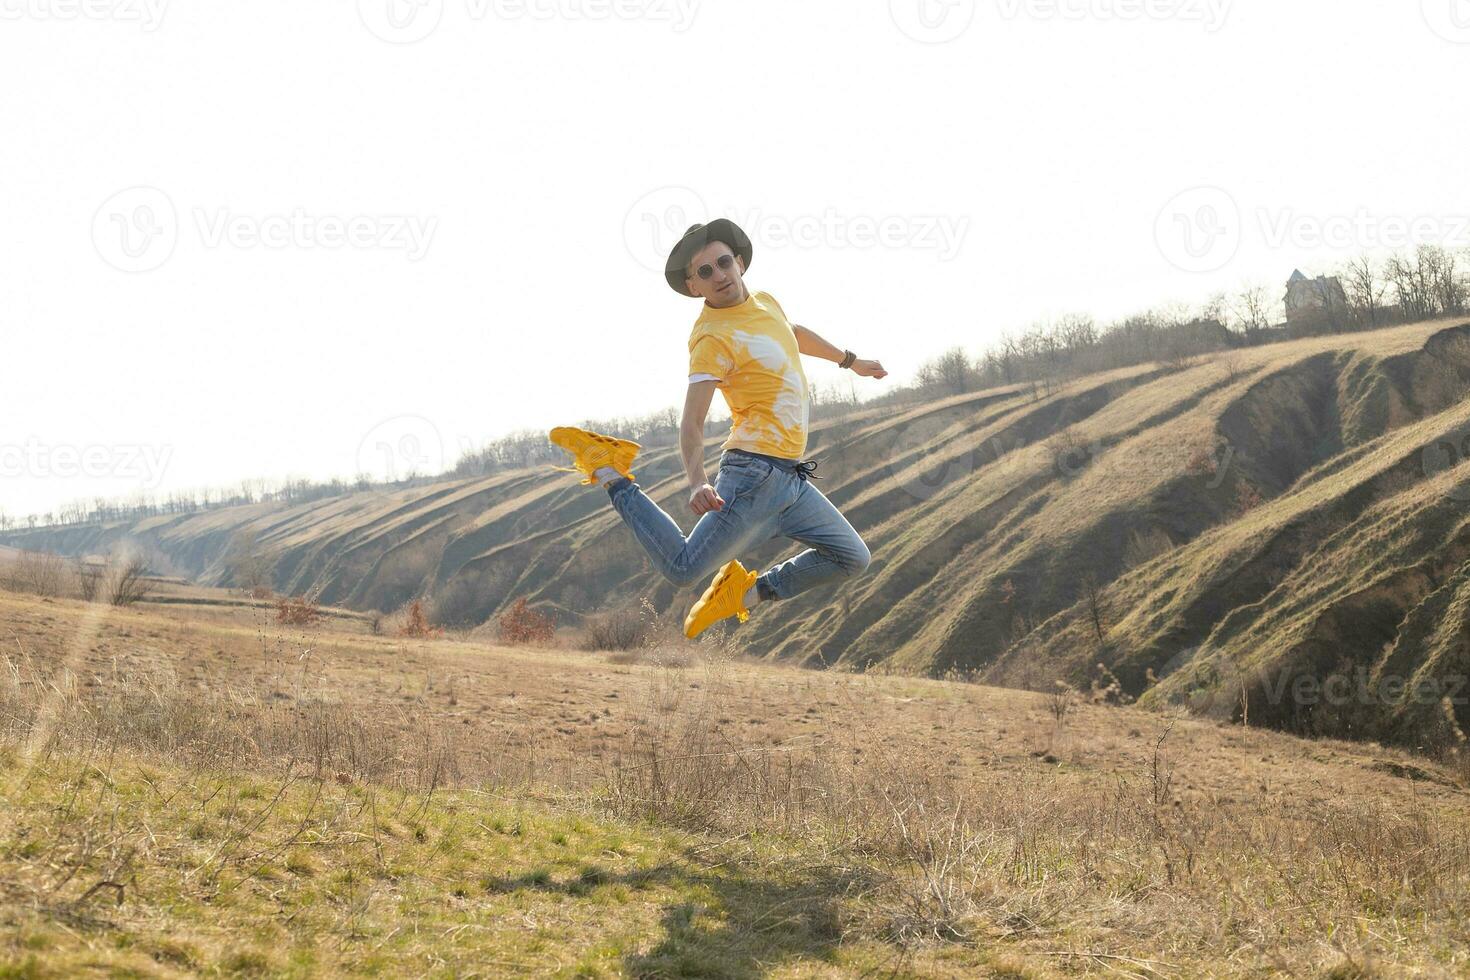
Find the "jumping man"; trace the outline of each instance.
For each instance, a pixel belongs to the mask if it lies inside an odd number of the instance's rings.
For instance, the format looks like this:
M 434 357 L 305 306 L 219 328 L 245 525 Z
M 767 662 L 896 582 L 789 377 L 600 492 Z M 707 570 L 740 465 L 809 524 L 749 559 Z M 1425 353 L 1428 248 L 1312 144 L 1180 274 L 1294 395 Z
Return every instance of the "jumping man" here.
M 639 444 L 566 426 L 550 430 L 551 441 L 572 453 L 585 484 L 606 486 L 614 506 L 663 575 L 680 587 L 695 584 L 719 566 L 717 575 L 687 615 L 684 626 L 689 638 L 730 615 L 743 622 L 758 602 L 787 599 L 823 583 L 858 575 L 868 567 L 871 553 L 851 524 L 809 480 L 817 462 L 803 461 L 809 418 L 808 390 L 799 353 L 830 360 L 865 377 L 885 378 L 883 365 L 839 349 L 805 327 L 791 324 L 776 299 L 764 292 L 749 293 L 742 279 L 752 260 L 752 243 L 741 229 L 726 218 L 691 227 L 673 249 L 666 264 L 666 280 L 677 293 L 705 300 L 689 340 L 689 384 L 681 423 L 680 448 L 690 490 L 689 507 L 699 519 L 689 537 L 633 481 L 632 466 Z M 707 483 L 703 447 L 705 422 L 715 389 L 721 390 L 732 417 L 731 433 L 723 445 L 715 485 Z M 809 548 L 757 576 L 734 557 L 777 535 L 792 538 Z

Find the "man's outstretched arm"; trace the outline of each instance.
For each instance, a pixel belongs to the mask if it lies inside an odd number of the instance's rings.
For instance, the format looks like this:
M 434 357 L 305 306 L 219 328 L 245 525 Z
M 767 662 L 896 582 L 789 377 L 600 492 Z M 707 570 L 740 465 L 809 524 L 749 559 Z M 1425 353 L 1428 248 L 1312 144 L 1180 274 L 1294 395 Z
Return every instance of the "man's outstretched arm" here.
M 707 481 L 704 463 L 704 426 L 717 383 L 711 380 L 689 383 L 680 429 L 680 448 L 691 493 L 689 504 L 694 514 L 701 515 L 708 511 L 722 509 L 724 501 Z
M 793 325 L 800 353 L 839 363 L 844 359 L 846 352 L 827 341 L 809 329 L 799 325 Z M 883 378 L 887 373 L 878 360 L 856 359 L 849 368 L 861 376 Z

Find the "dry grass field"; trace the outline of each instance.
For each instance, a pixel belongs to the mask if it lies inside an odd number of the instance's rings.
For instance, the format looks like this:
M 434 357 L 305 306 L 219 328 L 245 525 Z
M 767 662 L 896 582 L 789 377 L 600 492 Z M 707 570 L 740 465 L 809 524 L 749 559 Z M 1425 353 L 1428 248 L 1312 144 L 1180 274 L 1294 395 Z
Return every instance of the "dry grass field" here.
M 272 608 L 220 592 L 164 585 L 160 599 L 124 607 L 0 591 L 0 976 L 189 975 L 917 976 L 1338 977 L 1462 976 L 1470 969 L 1470 802 L 1464 774 L 1375 743 L 1308 740 L 1181 712 L 1094 704 L 1074 692 L 1051 695 L 937 680 L 776 667 L 739 658 L 728 636 L 688 645 L 657 632 L 646 646 L 616 654 L 494 645 L 472 633 L 425 641 L 373 634 L 365 617 L 330 617 L 304 628 L 278 624 Z
M 956 672 L 993 684 L 1046 692 L 1058 677 L 1079 688 L 1116 683 L 1124 696 L 1295 732 L 1391 743 L 1452 759 L 1470 732 L 1470 644 L 1463 627 L 1470 591 L 1465 501 L 1470 498 L 1470 324 L 1441 319 L 1382 330 L 1315 337 L 843 415 L 814 426 L 809 453 L 820 460 L 821 488 L 862 532 L 874 556 L 868 572 L 844 587 L 762 607 L 731 638 L 738 652 L 756 659 L 940 677 Z M 160 568 L 206 585 L 240 586 L 242 555 L 279 591 L 358 611 L 393 610 L 420 598 L 437 624 L 476 627 L 522 599 L 570 632 L 648 600 L 662 616 L 682 615 L 693 598 L 658 577 L 601 492 L 547 467 L 391 490 L 364 491 L 293 506 L 277 503 L 11 533 L 5 543 L 70 555 L 106 554 L 117 547 L 143 547 Z M 671 446 L 643 453 L 635 466 L 641 485 L 689 528 L 681 469 Z M 1300 682 L 1365 691 L 1343 704 L 1276 694 Z M 741 558 L 760 568 L 790 555 L 792 543 L 772 540 Z M 1403 686 L 1460 697 L 1398 698 Z

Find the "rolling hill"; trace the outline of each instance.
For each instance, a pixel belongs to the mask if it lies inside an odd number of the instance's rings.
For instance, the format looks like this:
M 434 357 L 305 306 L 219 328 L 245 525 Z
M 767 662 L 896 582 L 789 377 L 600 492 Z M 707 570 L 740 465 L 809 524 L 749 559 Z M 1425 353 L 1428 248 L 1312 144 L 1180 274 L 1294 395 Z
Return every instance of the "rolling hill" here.
M 849 586 L 762 608 L 734 633 L 745 653 L 794 663 L 939 676 L 954 672 L 999 685 L 1045 689 L 1057 678 L 1082 686 L 1111 684 L 1146 703 L 1182 702 L 1199 712 L 1297 731 L 1428 746 L 1454 744 L 1470 726 L 1470 692 L 1459 689 L 1470 668 L 1470 472 L 1461 455 L 1470 422 L 1470 324 L 1438 321 L 1384 330 L 1308 339 L 1096 374 L 1052 386 L 1023 385 L 969 393 L 922 405 L 862 411 L 815 426 L 808 454 L 820 460 L 819 486 L 862 532 L 874 555 L 869 571 Z M 160 551 L 179 572 L 207 584 L 228 585 L 241 532 L 274 557 L 276 588 L 355 609 L 390 609 L 424 593 L 453 621 L 483 623 L 521 596 L 567 623 L 645 597 L 659 610 L 679 613 L 694 599 L 657 577 L 600 492 L 563 473 L 539 470 L 357 494 L 301 506 L 255 505 L 112 525 L 44 529 L 7 535 L 6 544 L 70 554 L 95 553 L 132 538 Z M 644 489 L 690 529 L 677 453 L 667 448 L 647 453 L 634 468 Z M 791 542 L 771 541 L 747 558 L 764 567 L 792 552 Z

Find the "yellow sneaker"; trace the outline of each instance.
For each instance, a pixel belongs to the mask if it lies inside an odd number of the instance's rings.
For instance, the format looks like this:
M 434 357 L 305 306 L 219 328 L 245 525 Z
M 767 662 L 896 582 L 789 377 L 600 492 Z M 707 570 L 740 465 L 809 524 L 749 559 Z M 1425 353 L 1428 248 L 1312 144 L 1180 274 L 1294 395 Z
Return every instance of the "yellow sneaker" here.
M 557 427 L 550 430 L 550 442 L 572 453 L 574 460 L 574 467 L 555 467 L 566 472 L 580 472 L 584 474 L 583 484 L 592 485 L 598 482 L 594 475 L 597 469 L 606 466 L 611 467 L 627 478 L 634 479 L 634 474 L 629 469 L 641 446 L 636 442 L 602 435 L 574 427 Z
M 686 617 L 684 628 L 686 637 L 693 638 L 714 623 L 734 615 L 743 623 L 748 617 L 748 611 L 743 604 L 743 597 L 758 577 L 757 573 L 746 570 L 738 560 L 731 560 L 722 567 L 702 596 L 693 606 Z

